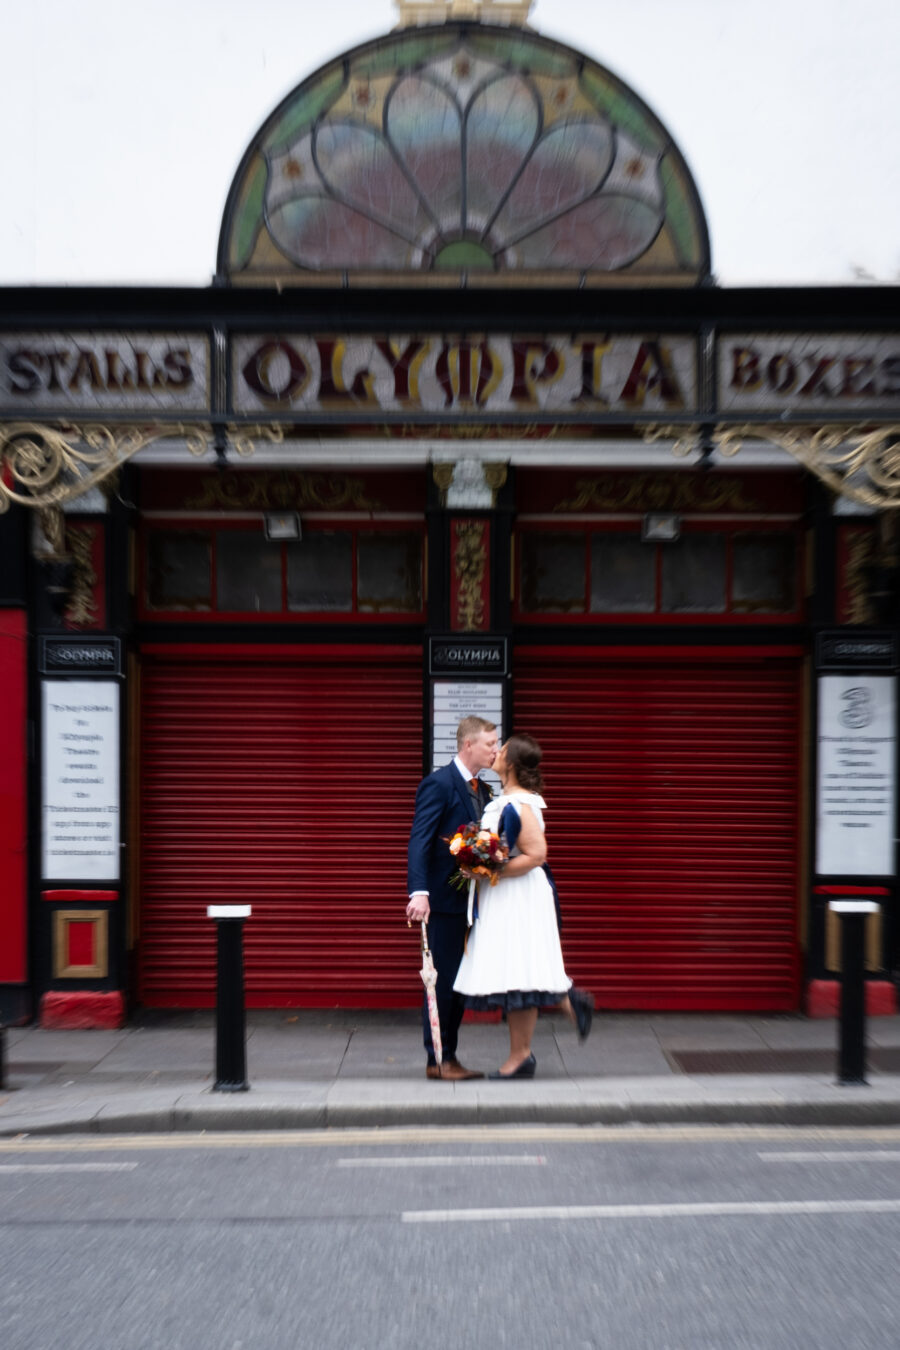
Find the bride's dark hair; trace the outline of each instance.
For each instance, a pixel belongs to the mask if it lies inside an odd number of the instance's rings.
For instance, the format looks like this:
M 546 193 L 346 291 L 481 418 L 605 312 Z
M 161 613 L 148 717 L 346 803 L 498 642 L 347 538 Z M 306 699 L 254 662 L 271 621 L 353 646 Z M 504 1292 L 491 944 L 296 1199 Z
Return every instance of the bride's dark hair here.
M 540 765 L 542 758 L 542 750 L 537 741 L 526 733 L 513 733 L 504 744 L 507 767 L 512 769 L 520 786 L 524 789 L 542 793 L 544 786 Z

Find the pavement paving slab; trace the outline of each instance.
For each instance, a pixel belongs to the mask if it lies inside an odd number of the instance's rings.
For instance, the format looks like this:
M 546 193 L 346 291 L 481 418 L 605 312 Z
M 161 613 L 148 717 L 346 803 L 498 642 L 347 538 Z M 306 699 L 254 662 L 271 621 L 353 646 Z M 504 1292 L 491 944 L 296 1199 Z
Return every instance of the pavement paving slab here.
M 799 1015 L 598 1014 L 588 1043 L 580 1045 L 565 1018 L 541 1017 L 533 1042 L 539 1070 L 533 1080 L 446 1083 L 425 1079 L 419 1010 L 374 1013 L 341 1010 L 250 1012 L 247 1019 L 248 1093 L 214 1092 L 215 1015 L 206 1012 L 142 1015 L 120 1031 L 45 1031 L 38 1027 L 11 1028 L 7 1041 L 7 1081 L 0 1091 L 0 1135 L 245 1130 L 492 1124 L 720 1124 L 900 1125 L 900 1017 L 868 1019 L 869 1085 L 848 1087 L 835 1084 L 838 1032 L 836 1021 L 811 1021 Z M 501 1023 L 465 1022 L 459 1041 L 463 1062 L 486 1072 L 502 1063 L 509 1041 Z

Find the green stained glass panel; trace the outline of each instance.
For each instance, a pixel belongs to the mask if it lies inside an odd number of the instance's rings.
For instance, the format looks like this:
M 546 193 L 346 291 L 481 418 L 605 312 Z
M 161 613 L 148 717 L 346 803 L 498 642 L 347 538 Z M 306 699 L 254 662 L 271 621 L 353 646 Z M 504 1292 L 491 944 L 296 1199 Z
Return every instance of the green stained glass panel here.
M 679 262 L 668 263 L 669 279 L 708 267 L 705 222 L 689 175 L 665 131 L 636 95 L 604 69 L 538 34 L 450 22 L 439 27 L 395 33 L 333 62 L 298 88 L 259 134 L 257 149 L 232 187 L 222 255 L 227 269 L 245 271 L 252 256 L 260 272 L 279 274 L 301 269 L 471 270 L 597 272 L 640 271 L 646 254 L 655 257 L 653 277 L 667 274 L 653 245 L 663 230 Z M 597 112 L 586 111 L 575 85 Z
M 266 164 L 257 156 L 248 171 L 243 197 L 236 216 L 232 237 L 232 264 L 239 269 L 245 265 L 252 251 L 261 226 L 267 175 Z
M 298 136 L 307 130 L 317 118 L 335 101 L 346 85 L 346 73 L 342 64 L 328 70 L 310 87 L 304 87 L 297 93 L 296 100 L 289 103 L 280 118 L 266 136 L 263 145 L 265 151 L 272 154 L 280 153 Z

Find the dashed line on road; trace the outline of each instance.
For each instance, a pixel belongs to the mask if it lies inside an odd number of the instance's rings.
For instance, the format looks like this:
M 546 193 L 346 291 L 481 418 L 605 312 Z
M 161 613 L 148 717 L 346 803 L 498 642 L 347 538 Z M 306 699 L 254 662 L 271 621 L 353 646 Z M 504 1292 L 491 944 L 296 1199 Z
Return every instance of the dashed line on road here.
M 127 1162 L 111 1163 L 79 1163 L 33 1164 L 18 1163 L 14 1164 L 0 1164 L 0 1174 L 17 1173 L 42 1174 L 51 1173 L 104 1173 L 132 1171 L 140 1165 L 136 1162 Z
M 900 1213 L 900 1199 L 885 1200 L 850 1200 L 715 1202 L 578 1206 L 545 1206 L 509 1208 L 406 1211 L 401 1214 L 402 1223 L 415 1224 L 533 1221 L 548 1220 L 608 1220 L 811 1215 L 893 1214 Z
M 333 1165 L 338 1168 L 368 1168 L 372 1169 L 399 1168 L 428 1168 L 447 1167 L 456 1168 L 482 1166 L 545 1166 L 548 1159 L 541 1155 L 487 1155 L 447 1155 L 357 1158 L 338 1159 Z
M 786 1162 L 805 1163 L 826 1162 L 830 1163 L 862 1161 L 893 1162 L 900 1162 L 900 1150 L 829 1150 L 825 1151 L 782 1151 L 760 1152 L 756 1156 L 765 1162 Z

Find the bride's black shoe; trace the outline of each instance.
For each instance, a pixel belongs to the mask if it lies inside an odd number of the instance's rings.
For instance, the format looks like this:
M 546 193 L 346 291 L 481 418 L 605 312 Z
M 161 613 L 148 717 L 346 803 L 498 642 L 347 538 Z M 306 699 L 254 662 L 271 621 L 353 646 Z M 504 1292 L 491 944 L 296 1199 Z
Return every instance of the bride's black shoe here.
M 569 991 L 569 999 L 575 1015 L 576 1026 L 579 1038 L 582 1042 L 586 1040 L 591 1030 L 594 1004 L 593 996 L 586 991 L 573 987 Z
M 498 1070 L 488 1074 L 488 1079 L 493 1080 L 504 1080 L 520 1078 L 534 1078 L 536 1067 L 536 1059 L 532 1052 L 515 1070 L 510 1073 L 503 1073 Z

